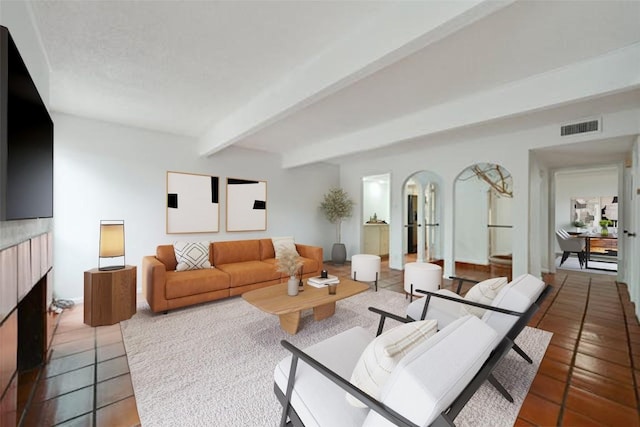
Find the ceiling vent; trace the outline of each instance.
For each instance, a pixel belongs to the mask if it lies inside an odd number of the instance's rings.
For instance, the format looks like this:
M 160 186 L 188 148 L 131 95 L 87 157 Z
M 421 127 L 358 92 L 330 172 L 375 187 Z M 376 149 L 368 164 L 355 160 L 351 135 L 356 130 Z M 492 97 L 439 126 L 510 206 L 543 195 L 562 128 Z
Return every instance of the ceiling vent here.
M 592 120 L 571 124 L 561 126 L 561 136 L 567 136 L 576 134 L 580 134 L 593 132 L 597 132 L 601 130 L 600 121 L 599 119 Z

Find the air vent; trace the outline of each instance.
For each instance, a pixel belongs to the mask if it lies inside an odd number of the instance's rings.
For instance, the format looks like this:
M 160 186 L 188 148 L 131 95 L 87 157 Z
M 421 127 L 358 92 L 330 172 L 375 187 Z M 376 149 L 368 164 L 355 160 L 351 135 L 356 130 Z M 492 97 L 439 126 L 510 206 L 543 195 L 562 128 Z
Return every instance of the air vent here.
M 589 121 L 561 126 L 561 136 L 567 136 L 577 134 L 587 133 L 592 132 L 596 132 L 600 130 L 600 120 L 591 120 Z

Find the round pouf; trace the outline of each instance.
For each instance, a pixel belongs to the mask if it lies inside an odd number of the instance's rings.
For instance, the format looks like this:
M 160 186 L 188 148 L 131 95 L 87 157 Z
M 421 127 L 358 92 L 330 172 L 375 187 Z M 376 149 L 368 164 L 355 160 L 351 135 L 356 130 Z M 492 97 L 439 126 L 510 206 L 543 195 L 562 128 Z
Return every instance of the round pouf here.
M 380 273 L 381 260 L 380 256 L 368 254 L 356 254 L 351 257 L 351 277 L 353 280 L 369 282 L 375 281 L 375 288 L 377 291 L 377 283 Z
M 405 264 L 404 277 L 404 290 L 407 294 L 424 296 L 424 294 L 416 293 L 416 289 L 435 292 L 439 289 L 442 281 L 442 268 L 436 264 L 421 262 L 411 262 Z M 411 287 L 413 284 L 413 294 L 411 291 Z

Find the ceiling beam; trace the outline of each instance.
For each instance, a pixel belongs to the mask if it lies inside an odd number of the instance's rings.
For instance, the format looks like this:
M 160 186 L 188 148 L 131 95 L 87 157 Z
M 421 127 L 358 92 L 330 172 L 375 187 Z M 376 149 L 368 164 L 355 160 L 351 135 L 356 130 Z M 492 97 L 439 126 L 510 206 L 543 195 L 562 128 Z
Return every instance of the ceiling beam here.
M 483 92 L 477 93 L 432 107 L 352 133 L 293 150 L 283 155 L 283 167 L 289 168 L 354 154 L 363 151 L 364 146 L 368 150 L 376 149 L 438 133 L 531 113 L 612 94 L 640 89 L 640 42 L 595 58 L 547 72 Z
M 283 77 L 280 81 L 258 94 L 243 107 L 212 126 L 199 140 L 198 152 L 203 156 L 209 156 L 339 90 L 457 31 L 466 26 L 511 4 L 514 0 L 493 1 L 489 0 L 471 0 L 467 1 L 417 2 L 398 2 L 397 6 L 359 28 L 355 28 L 346 40 L 342 40 Z

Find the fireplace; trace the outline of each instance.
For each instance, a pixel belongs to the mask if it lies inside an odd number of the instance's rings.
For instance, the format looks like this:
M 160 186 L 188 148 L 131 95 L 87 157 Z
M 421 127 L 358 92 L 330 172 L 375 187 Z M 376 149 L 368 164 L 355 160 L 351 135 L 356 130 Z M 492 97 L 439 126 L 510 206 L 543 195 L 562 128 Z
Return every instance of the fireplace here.
M 17 366 L 19 372 L 27 371 L 39 366 L 45 361 L 48 337 L 47 328 L 47 276 L 45 276 L 36 283 L 28 294 L 22 299 L 18 305 L 18 333 Z
M 22 409 L 18 407 L 18 373 L 28 371 L 42 366 L 46 360 L 47 350 L 52 337 L 54 316 L 48 314 L 48 307 L 52 297 L 52 242 L 51 233 L 45 233 L 0 251 L 0 425 L 15 425 L 20 418 Z

